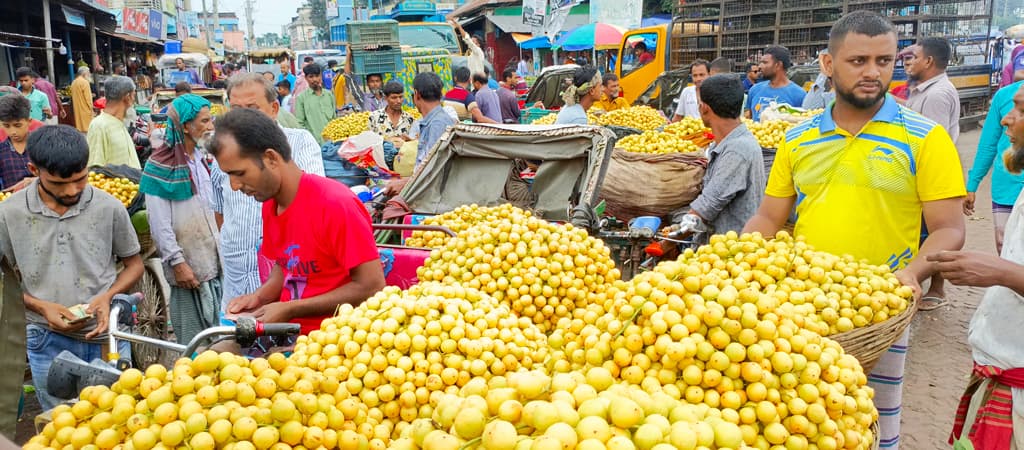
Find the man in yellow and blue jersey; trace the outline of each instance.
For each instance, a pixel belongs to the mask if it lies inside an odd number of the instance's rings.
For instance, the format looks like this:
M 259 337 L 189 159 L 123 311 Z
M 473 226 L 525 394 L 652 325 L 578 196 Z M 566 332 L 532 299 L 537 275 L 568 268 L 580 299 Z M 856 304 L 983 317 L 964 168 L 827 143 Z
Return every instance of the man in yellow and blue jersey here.
M 841 18 L 831 29 L 828 54 L 822 60 L 823 72 L 832 78 L 837 98 L 824 112 L 791 129 L 779 147 L 763 201 L 757 214 L 748 222 L 744 230 L 773 234 L 783 227 L 795 207 L 795 235 L 802 235 L 814 248 L 893 267 L 899 280 L 921 297 L 920 282 L 930 277 L 935 269 L 924 257 L 945 250 L 959 250 L 964 243 L 965 227 L 961 211 L 965 188 L 957 150 L 946 132 L 937 124 L 901 106 L 885 90 L 892 78 L 897 51 L 897 34 L 892 22 L 874 12 L 856 11 Z M 909 334 L 905 332 L 881 359 L 867 378 L 876 393 L 874 400 L 880 415 L 881 448 L 898 448 L 903 372 Z M 920 243 L 922 218 L 930 234 Z

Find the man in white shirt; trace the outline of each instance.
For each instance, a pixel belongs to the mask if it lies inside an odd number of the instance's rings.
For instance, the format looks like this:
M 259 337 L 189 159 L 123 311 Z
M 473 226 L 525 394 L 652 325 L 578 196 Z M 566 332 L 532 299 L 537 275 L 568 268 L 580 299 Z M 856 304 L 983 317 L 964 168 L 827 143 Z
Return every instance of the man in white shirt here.
M 262 235 L 261 204 L 240 190 L 233 190 L 228 176 L 214 162 L 211 172 L 213 191 L 211 205 L 221 232 L 220 253 L 223 259 L 224 278 L 221 311 L 226 311 L 227 302 L 236 297 L 253 292 L 262 284 L 259 274 L 258 251 Z M 257 109 L 275 120 L 280 108 L 275 99 L 274 87 L 258 73 L 247 73 L 233 76 L 228 88 L 228 96 L 232 108 Z M 304 172 L 324 176 L 324 166 L 320 148 L 315 139 L 307 130 L 282 127 L 290 147 L 293 160 Z
M 700 119 L 700 115 L 697 91 L 704 79 L 708 78 L 710 71 L 710 65 L 708 61 L 701 59 L 696 59 L 691 66 L 691 77 L 694 85 L 685 87 L 682 91 L 677 102 L 677 108 L 672 118 L 672 122 L 677 122 L 681 120 L 685 117 L 690 117 Z

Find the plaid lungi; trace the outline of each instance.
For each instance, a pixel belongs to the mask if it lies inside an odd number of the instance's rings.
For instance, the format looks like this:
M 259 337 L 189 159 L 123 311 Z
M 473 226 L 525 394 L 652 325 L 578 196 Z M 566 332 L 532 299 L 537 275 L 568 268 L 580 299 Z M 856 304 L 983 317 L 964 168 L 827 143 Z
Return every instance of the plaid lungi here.
M 198 289 L 187 289 L 171 285 L 170 311 L 169 315 L 176 339 L 179 344 L 188 344 L 191 339 L 201 331 L 219 324 L 219 312 L 222 293 L 221 278 L 215 278 L 199 284 Z
M 1024 388 L 1024 368 L 1003 369 L 975 364 L 967 387 L 958 406 L 953 429 L 949 441 L 951 445 L 955 439 L 962 438 L 966 426 L 968 430 L 967 437 L 976 450 L 1003 450 L 1011 448 L 1013 432 L 1012 388 Z M 984 384 L 984 391 L 979 394 L 983 396 L 972 423 L 966 423 L 972 399 L 978 392 Z

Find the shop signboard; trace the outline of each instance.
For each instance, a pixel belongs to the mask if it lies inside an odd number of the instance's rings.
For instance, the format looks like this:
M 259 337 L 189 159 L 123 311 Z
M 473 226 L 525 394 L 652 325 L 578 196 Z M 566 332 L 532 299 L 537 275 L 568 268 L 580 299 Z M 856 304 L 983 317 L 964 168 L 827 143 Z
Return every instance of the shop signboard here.
M 338 17 L 339 13 L 339 6 L 337 0 L 325 0 L 326 4 L 326 17 L 331 18 Z
M 172 16 L 177 16 L 177 5 L 175 0 L 162 0 L 162 9 L 165 14 Z
M 126 7 L 122 9 L 120 18 L 118 22 L 122 32 L 145 37 L 149 37 L 149 14 L 145 11 L 141 11 Z
M 199 33 L 198 23 L 199 25 L 198 12 L 192 11 L 182 11 L 181 16 L 178 22 L 178 36 L 183 39 L 187 37 L 198 37 Z
M 524 0 L 522 8 L 523 12 L 523 23 L 528 25 L 541 26 L 544 24 L 544 16 L 546 9 L 546 0 Z
M 86 21 L 85 14 L 81 11 L 67 6 L 61 5 L 62 10 L 66 21 L 68 24 L 82 27 L 86 27 Z
M 82 2 L 86 4 L 95 8 L 110 9 L 111 5 L 109 0 L 82 0 Z
M 148 21 L 149 37 L 156 39 L 165 39 L 165 34 L 164 17 L 161 11 L 151 9 L 148 13 Z

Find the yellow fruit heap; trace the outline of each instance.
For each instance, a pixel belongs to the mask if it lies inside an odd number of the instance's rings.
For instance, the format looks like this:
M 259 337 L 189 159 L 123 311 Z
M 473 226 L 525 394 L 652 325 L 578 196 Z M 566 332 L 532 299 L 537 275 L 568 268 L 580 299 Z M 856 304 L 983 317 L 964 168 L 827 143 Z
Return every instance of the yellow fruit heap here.
M 699 133 L 709 132 L 711 130 L 705 127 L 701 119 L 688 116 L 677 122 L 666 125 L 663 131 L 666 133 L 670 133 L 682 137 L 690 136 Z
M 759 145 L 764 148 L 777 148 L 780 143 L 784 140 L 786 131 L 795 125 L 794 123 L 782 120 L 776 120 L 761 122 L 755 122 L 748 119 L 743 119 L 743 121 L 758 141 Z
M 112 195 L 120 201 L 127 208 L 138 194 L 138 185 L 126 178 L 112 178 L 102 174 L 94 172 L 90 172 L 88 179 L 91 185 L 104 191 Z
M 538 118 L 531 121 L 531 125 L 553 125 L 557 119 L 557 113 L 553 113 Z
M 471 227 L 483 222 L 491 223 L 498 226 L 516 212 L 516 208 L 509 204 L 488 208 L 482 208 L 473 204 L 461 206 L 452 211 L 438 215 L 427 217 L 421 224 L 426 225 L 443 226 L 457 233 L 467 230 Z M 451 237 L 447 233 L 436 231 L 426 231 L 418 230 L 412 232 L 410 237 L 405 240 L 405 246 L 427 248 L 442 248 Z
M 556 112 L 539 118 L 535 119 L 530 123 L 533 125 L 552 125 L 556 122 L 558 114 Z M 598 124 L 598 117 L 588 112 L 588 121 L 590 125 Z
M 660 264 L 654 271 L 643 273 L 629 282 L 619 283 L 602 316 L 599 307 L 589 308 L 590 320 L 565 320 L 548 339 L 554 350 L 555 371 L 568 370 L 598 371 L 652 393 L 660 391 L 687 404 L 700 406 L 703 412 L 688 420 L 688 427 L 714 429 L 713 438 L 698 432 L 698 445 L 710 448 L 738 448 L 737 436 L 748 446 L 759 448 L 782 445 L 789 449 L 869 448 L 874 438 L 870 428 L 877 418 L 866 376 L 856 359 L 831 340 L 798 325 L 799 318 L 775 314 L 777 298 L 748 289 L 737 292 L 735 279 L 724 278 L 699 280 L 708 284 L 694 284 L 687 265 L 675 261 Z M 664 431 L 656 437 L 679 448 L 694 448 L 693 443 L 683 446 Z M 674 427 L 679 416 L 670 415 Z M 720 420 L 729 424 L 719 429 Z
M 690 340 L 688 349 L 674 353 L 688 362 L 686 371 L 664 368 L 657 370 L 662 379 L 673 379 L 667 384 L 654 375 L 645 378 L 642 385 L 623 382 L 614 374 L 623 372 L 599 366 L 571 372 L 550 374 L 540 371 L 521 371 L 485 381 L 476 377 L 454 394 L 441 395 L 431 417 L 414 420 L 389 447 L 394 450 L 484 448 L 489 450 L 538 449 L 623 449 L 664 450 L 781 448 L 799 450 L 810 449 L 869 449 L 874 439 L 870 426 L 877 418 L 870 388 L 865 387 L 866 377 L 853 357 L 843 354 L 838 344 L 804 331 L 822 342 L 808 342 L 802 351 L 793 351 L 786 338 L 776 338 L 784 350 L 767 338 L 751 345 L 753 358 L 762 358 L 759 364 L 748 360 L 736 364 L 706 341 Z M 702 351 L 711 353 L 710 361 L 699 360 Z M 780 375 L 770 372 L 777 366 L 788 371 Z M 712 367 L 730 366 L 725 373 Z M 800 342 L 801 334 L 790 338 Z
M 218 116 L 226 112 L 226 109 L 223 104 L 219 104 L 215 103 L 210 105 L 210 114 L 214 116 Z
M 331 120 L 326 126 L 322 132 L 322 137 L 333 142 L 345 139 L 351 136 L 356 135 L 368 130 L 369 111 L 353 113 Z
M 905 311 L 912 296 L 911 288 L 901 285 L 888 266 L 867 264 L 846 256 L 838 256 L 816 250 L 801 240 L 792 238 L 788 233 L 781 232 L 772 240 L 749 234 L 739 237 L 734 233 L 713 236 L 709 244 L 695 251 L 687 250 L 678 261 L 666 264 L 682 264 L 685 277 L 683 281 L 691 290 L 700 287 L 702 295 L 733 302 L 735 295 L 749 298 L 755 291 L 771 296 L 777 306 L 772 312 L 782 317 L 790 317 L 801 327 L 826 336 L 882 322 Z M 731 281 L 732 287 L 707 287 L 720 284 L 721 280 Z
M 404 106 L 401 108 L 406 112 L 410 114 L 413 118 L 417 120 L 422 118 L 422 115 L 417 108 L 414 107 Z
M 508 218 L 496 223 L 482 222 L 460 233 L 441 248 L 433 250 L 423 266 L 416 270 L 419 281 L 439 281 L 446 284 L 458 284 L 483 291 L 508 304 L 515 314 L 532 319 L 543 332 L 550 332 L 561 317 L 570 317 L 590 303 L 603 301 L 605 289 L 621 276 L 610 257 L 610 251 L 601 240 L 589 236 L 586 231 L 567 224 L 558 225 L 539 219 L 520 209 L 514 209 Z
M 667 123 L 666 119 L 656 110 L 647 106 L 632 106 L 603 114 L 598 120 L 599 125 L 612 125 L 635 128 L 644 131 L 651 131 L 663 126 Z
M 864 372 L 856 359 L 822 334 L 842 330 L 841 319 L 867 324 L 906 309 L 906 291 L 887 269 L 816 251 L 782 233 L 773 241 L 754 235 L 713 236 L 710 245 L 665 262 L 627 282 L 620 280 L 603 244 L 571 226 L 550 224 L 516 208 L 467 208 L 443 221 L 465 221 L 458 235 L 437 248 L 418 273 L 421 283 L 404 291 L 389 286 L 357 307 L 344 305 L 316 331 L 299 338 L 292 355 L 253 359 L 210 352 L 178 361 L 170 372 L 161 366 L 125 371 L 112 387 L 87 387 L 74 405 L 55 408 L 52 421 L 24 447 L 30 450 L 51 448 L 288 450 L 300 448 L 466 450 L 550 449 L 735 450 L 743 448 L 802 450 L 869 449 L 875 439 L 870 427 L 878 418 Z M 825 316 L 829 308 L 837 308 L 835 326 Z
M 666 132 L 647 131 L 640 134 L 630 135 L 623 138 L 617 142 L 616 147 L 630 152 L 659 154 L 680 153 L 688 153 L 699 152 L 701 149 L 693 142 L 684 138 L 680 135 Z
M 454 392 L 474 378 L 484 380 L 523 368 L 540 367 L 549 350 L 544 334 L 526 318 L 518 318 L 492 297 L 470 289 L 425 282 L 404 292 L 390 286 L 356 308 L 345 305 L 335 317 L 324 321 L 320 330 L 299 338 L 293 354 L 287 359 L 280 353 L 252 361 L 227 353 L 203 352 L 195 360 L 179 359 L 171 372 L 156 364 L 143 373 L 129 368 L 111 388 L 93 386 L 84 390 L 74 407 L 61 406 L 53 411 L 53 421 L 25 447 L 31 449 L 72 445 L 75 449 L 90 445 L 105 450 L 127 442 L 136 450 L 187 446 L 194 450 L 232 447 L 248 449 L 327 448 L 383 448 L 417 417 L 431 417 L 439 395 Z

